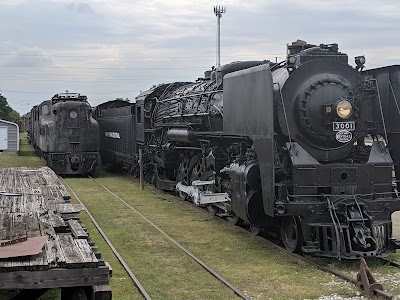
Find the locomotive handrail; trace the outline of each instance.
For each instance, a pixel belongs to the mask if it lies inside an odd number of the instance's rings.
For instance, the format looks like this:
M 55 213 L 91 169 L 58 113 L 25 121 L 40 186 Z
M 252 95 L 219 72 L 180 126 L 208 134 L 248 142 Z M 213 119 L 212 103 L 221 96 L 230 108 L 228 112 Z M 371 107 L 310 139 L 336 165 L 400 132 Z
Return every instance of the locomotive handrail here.
M 400 109 L 398 104 L 397 99 L 394 92 L 391 81 L 389 80 L 388 80 L 390 88 L 392 92 L 395 102 L 399 115 L 400 115 Z
M 334 203 L 331 202 L 329 198 L 326 198 L 327 202 L 330 216 L 331 216 L 332 222 L 333 223 L 336 235 L 337 247 L 337 257 L 340 258 L 341 246 L 341 242 L 343 235 L 343 230 L 340 224 L 340 221 L 336 213 L 336 209 Z M 339 232 L 340 230 L 340 234 L 339 236 Z
M 387 142 L 388 140 L 387 131 L 386 127 L 385 120 L 383 112 L 382 104 L 380 95 L 379 88 L 378 84 L 377 79 L 371 79 L 371 81 L 375 81 L 376 85 L 377 92 L 379 103 L 381 116 L 382 118 L 383 127 L 385 135 L 385 138 Z
M 277 84 L 279 89 L 280 98 L 282 105 L 285 119 L 285 123 L 288 131 L 288 136 L 290 144 L 289 150 L 292 146 L 292 141 L 289 127 L 288 123 L 286 110 L 283 99 L 282 90 L 280 84 L 281 83 L 274 83 L 272 84 Z

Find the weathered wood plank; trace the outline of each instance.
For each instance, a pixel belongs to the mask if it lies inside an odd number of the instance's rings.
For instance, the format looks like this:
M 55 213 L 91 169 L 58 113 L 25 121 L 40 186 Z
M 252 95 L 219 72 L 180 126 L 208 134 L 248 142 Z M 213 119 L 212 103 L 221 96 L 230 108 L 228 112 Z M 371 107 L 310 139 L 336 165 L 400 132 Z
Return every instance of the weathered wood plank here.
M 29 259 L 29 270 L 34 271 L 39 271 L 48 270 L 49 268 L 48 262 L 47 259 L 46 249 L 44 246 L 44 248 L 38 255 L 30 256 Z
M 0 259 L 0 289 L 33 289 L 82 286 L 106 285 L 110 282 L 108 278 L 113 270 L 108 268 L 102 260 L 96 258 L 101 257 L 100 253 L 94 253 L 88 242 L 88 234 L 78 218 L 78 213 L 85 208 L 81 205 L 75 205 L 67 203 L 70 196 L 60 180 L 51 169 L 46 167 L 37 169 L 23 168 L 10 168 L 0 169 L 0 190 L 22 194 L 18 196 L 0 195 L 0 239 L 9 239 L 27 235 L 27 237 L 48 236 L 48 240 L 39 254 L 24 257 Z M 78 239 L 72 239 L 72 233 Z M 68 220 L 69 228 L 64 220 Z M 59 234 L 69 232 L 70 234 Z M 61 271 L 55 274 L 54 271 Z
M 85 264 L 85 267 L 97 267 L 99 264 L 98 260 L 93 252 L 91 248 L 85 239 L 74 239 L 74 242 L 81 255 L 82 260 Z
M 90 300 L 111 300 L 112 298 L 112 293 L 111 289 L 109 285 L 95 285 L 93 286 L 92 287 L 92 296 Z
M 51 214 L 49 219 L 50 223 L 54 229 L 56 233 L 62 233 L 66 232 L 66 226 L 65 222 L 61 216 L 57 214 Z
M 64 254 L 67 268 L 81 268 L 85 267 L 85 262 L 78 248 L 77 248 L 71 235 L 65 234 L 67 235 L 58 235 L 56 238 L 57 241 L 58 239 L 58 243 Z
M 36 289 L 47 288 L 70 287 L 79 286 L 102 285 L 106 285 L 109 283 L 108 268 L 102 267 L 97 268 L 66 269 L 57 268 L 46 271 L 26 271 L 4 272 L 0 272 L 0 289 Z
M 24 214 L 24 219 L 26 226 L 26 233 L 28 238 L 30 237 L 34 237 L 41 236 L 40 224 L 39 223 L 38 212 L 36 211 L 31 211 L 33 212 L 28 212 Z
M 79 212 L 84 210 L 84 206 L 81 204 L 74 204 L 67 203 L 63 204 L 57 204 L 57 212 L 64 214 L 79 213 Z
M 109 277 L 111 278 L 113 275 L 113 270 L 110 264 L 106 261 L 104 264 L 105 266 L 109 268 Z
M 12 234 L 10 237 L 10 239 L 14 239 L 24 237 L 27 235 L 27 226 L 25 218 L 25 214 L 21 213 L 13 213 L 12 216 Z
M 7 238 L 7 228 L 4 226 L 3 221 L 4 223 L 4 218 L 6 217 L 4 213 L 0 212 L 0 239 L 3 240 Z
M 45 246 L 45 250 L 47 263 L 49 268 L 54 268 L 58 267 L 65 268 L 66 266 L 66 260 L 64 254 L 64 253 L 61 249 L 55 236 L 51 237 L 50 237 Z
M 77 220 L 68 220 L 68 223 L 70 227 L 72 233 L 75 238 L 82 239 L 87 239 L 88 237 L 88 235 Z
M 66 214 L 61 214 L 61 216 L 65 221 L 73 219 L 76 220 L 80 219 L 79 218 L 79 217 L 77 213 L 64 213 Z

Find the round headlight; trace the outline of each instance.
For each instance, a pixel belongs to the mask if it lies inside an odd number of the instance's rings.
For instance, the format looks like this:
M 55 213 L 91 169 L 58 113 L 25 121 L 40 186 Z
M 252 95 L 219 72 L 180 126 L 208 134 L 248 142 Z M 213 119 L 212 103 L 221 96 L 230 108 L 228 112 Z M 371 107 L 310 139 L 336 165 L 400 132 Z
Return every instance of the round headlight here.
M 69 116 L 73 119 L 77 118 L 78 114 L 76 110 L 71 110 L 69 114 Z
M 346 100 L 341 100 L 338 104 L 336 108 L 337 114 L 340 118 L 345 119 L 349 118 L 351 116 L 352 112 L 352 106 L 350 102 Z
M 289 56 L 287 60 L 288 64 L 292 65 L 295 64 L 297 59 L 296 56 Z

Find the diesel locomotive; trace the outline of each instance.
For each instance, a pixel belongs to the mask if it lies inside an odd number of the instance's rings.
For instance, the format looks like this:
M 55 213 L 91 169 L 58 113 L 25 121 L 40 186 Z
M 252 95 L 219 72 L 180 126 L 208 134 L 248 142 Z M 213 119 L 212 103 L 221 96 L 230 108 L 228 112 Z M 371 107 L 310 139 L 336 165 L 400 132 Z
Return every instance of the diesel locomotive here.
M 399 244 L 392 236 L 391 214 L 400 208 L 396 182 L 399 176 L 399 132 L 400 67 L 396 66 L 364 71 L 365 57 L 356 57 L 356 68 L 351 67 L 348 62 L 348 55 L 339 51 L 337 44 L 315 45 L 298 42 L 288 46 L 287 59 L 279 64 L 266 61 L 235 62 L 206 72 L 205 77 L 194 82 L 178 82 L 156 85 L 138 96 L 135 103 L 112 101 L 97 106 L 96 117 L 100 125 L 101 152 L 103 161 L 112 165 L 117 164 L 132 173 L 138 173 L 138 149 L 143 149 L 142 161 L 146 178 L 160 189 L 172 191 L 234 224 L 241 222 L 248 225 L 255 234 L 261 229 L 276 233 L 287 249 L 320 256 L 350 259 L 361 257 L 383 257 L 395 251 Z
M 87 100 L 86 96 L 75 93 L 60 93 L 32 108 L 30 116 L 29 127 L 29 141 L 34 146 L 36 153 L 47 161 L 47 165 L 60 175 L 82 175 L 91 173 L 95 170 L 97 163 L 99 147 L 99 126 L 96 120 L 92 116 L 92 109 Z

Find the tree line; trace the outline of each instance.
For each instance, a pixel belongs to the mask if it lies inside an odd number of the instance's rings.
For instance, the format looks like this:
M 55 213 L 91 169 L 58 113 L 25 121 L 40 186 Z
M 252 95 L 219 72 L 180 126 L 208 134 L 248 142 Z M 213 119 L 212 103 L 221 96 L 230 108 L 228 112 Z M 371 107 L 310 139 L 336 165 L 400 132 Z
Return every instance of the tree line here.
M 16 123 L 20 123 L 20 118 L 21 120 L 19 113 L 12 109 L 9 105 L 6 98 L 4 96 L 0 95 L 0 119 Z

